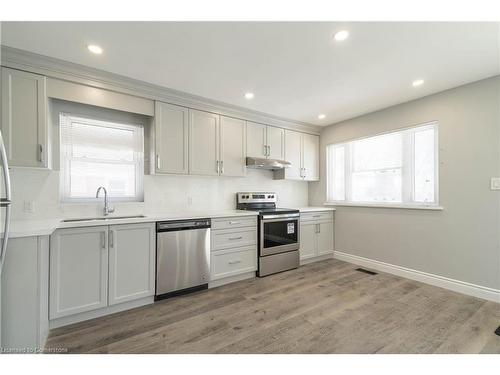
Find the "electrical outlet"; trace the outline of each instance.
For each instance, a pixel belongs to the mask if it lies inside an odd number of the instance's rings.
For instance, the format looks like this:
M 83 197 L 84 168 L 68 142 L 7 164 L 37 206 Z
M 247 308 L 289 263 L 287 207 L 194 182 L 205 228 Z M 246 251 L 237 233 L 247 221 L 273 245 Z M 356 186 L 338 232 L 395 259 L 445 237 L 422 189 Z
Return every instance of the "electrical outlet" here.
M 24 212 L 29 213 L 34 213 L 35 209 L 35 202 L 33 201 L 24 201 Z
M 500 177 L 492 177 L 491 180 L 490 185 L 490 189 L 493 190 L 500 190 Z

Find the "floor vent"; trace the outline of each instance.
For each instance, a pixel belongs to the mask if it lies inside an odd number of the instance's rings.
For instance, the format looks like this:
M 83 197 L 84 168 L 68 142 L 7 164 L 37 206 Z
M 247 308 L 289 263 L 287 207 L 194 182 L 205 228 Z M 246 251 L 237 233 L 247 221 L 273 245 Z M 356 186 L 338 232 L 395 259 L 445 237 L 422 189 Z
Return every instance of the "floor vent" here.
M 495 330 L 495 334 L 499 336 L 500 336 L 500 326 Z
M 371 275 L 376 275 L 379 273 L 372 271 L 362 268 L 358 268 L 354 270 L 365 273 Z

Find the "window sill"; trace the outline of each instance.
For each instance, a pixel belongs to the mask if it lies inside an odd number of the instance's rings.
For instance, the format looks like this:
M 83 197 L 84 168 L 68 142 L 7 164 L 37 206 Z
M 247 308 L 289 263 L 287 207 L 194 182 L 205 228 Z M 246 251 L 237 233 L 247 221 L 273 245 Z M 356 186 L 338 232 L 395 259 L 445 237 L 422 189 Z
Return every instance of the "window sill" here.
M 354 207 L 377 208 L 389 208 L 400 209 L 423 210 L 440 211 L 444 210 L 444 207 L 436 205 L 436 206 L 433 205 L 425 206 L 398 204 L 381 204 L 359 203 L 327 202 L 323 205 L 330 206 L 339 206 Z

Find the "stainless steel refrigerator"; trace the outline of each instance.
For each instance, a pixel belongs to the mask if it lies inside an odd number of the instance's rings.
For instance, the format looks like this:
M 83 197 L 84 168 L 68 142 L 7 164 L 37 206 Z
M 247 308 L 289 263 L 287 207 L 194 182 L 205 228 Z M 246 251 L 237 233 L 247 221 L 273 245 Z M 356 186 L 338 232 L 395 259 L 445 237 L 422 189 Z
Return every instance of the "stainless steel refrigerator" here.
M 1 240 L 0 251 L 0 346 L 1 348 L 2 326 L 1 328 L 2 321 L 1 317 L 2 305 L 1 307 L 2 271 L 6 256 L 10 222 L 11 206 L 11 192 L 10 179 L 6 153 L 1 131 L 0 132 L 0 206 L 0 236 Z

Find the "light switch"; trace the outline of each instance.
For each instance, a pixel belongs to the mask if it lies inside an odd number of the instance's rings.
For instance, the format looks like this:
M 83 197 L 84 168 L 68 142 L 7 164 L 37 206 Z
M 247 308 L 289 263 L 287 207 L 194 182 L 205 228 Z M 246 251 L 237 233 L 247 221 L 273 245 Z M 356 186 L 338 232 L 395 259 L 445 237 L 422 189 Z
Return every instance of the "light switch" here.
M 492 177 L 491 180 L 491 184 L 490 186 L 491 190 L 500 190 L 500 177 Z
M 30 213 L 34 213 L 35 208 L 35 204 L 34 201 L 24 201 L 24 212 Z

